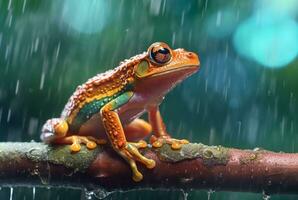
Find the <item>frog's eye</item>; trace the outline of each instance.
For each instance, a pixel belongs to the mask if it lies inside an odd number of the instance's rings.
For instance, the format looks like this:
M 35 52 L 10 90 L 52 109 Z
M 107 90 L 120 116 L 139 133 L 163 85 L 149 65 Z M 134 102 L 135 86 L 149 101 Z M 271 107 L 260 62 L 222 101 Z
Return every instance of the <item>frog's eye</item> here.
M 170 60 L 172 55 L 171 56 L 171 51 L 169 47 L 164 43 L 155 43 L 151 45 L 148 50 L 149 52 L 148 51 L 151 60 L 156 63 L 158 64 L 162 64 L 166 63 Z

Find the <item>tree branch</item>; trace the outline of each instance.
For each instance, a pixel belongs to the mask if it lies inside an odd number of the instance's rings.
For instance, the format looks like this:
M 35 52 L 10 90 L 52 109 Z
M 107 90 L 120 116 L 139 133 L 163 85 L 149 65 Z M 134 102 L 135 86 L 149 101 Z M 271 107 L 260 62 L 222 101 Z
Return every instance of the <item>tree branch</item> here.
M 132 181 L 130 168 L 108 145 L 97 148 L 91 151 L 82 146 L 82 150 L 79 153 L 71 154 L 68 146 L 50 146 L 40 143 L 31 142 L 29 143 L 0 143 L 0 185 L 24 185 L 22 184 L 87 188 L 91 189 L 98 188 L 109 190 L 121 189 L 126 190 L 140 188 L 163 188 L 186 189 L 208 189 L 253 192 L 265 192 L 269 194 L 278 193 L 298 193 L 298 154 L 278 153 L 262 150 L 241 150 L 216 146 L 208 146 L 201 144 L 192 143 L 183 146 L 181 150 L 172 150 L 168 145 L 164 145 L 162 148 L 156 149 L 149 147 L 141 151 L 145 156 L 156 160 L 156 167 L 153 169 L 146 169 L 143 165 L 138 164 L 139 169 L 144 174 L 144 179 L 140 182 L 136 183 Z

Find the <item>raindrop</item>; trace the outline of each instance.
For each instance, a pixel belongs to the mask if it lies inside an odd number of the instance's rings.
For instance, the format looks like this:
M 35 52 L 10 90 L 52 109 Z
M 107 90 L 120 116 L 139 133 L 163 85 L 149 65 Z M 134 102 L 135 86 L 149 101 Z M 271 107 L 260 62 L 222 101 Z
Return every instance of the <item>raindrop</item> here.
M 284 138 L 285 128 L 286 120 L 284 116 L 282 117 L 281 126 L 281 132 L 282 138 Z
M 239 136 L 241 132 L 241 128 L 242 124 L 241 121 L 238 121 L 238 131 L 237 132 L 238 136 Z
M 2 37 L 2 33 L 0 33 L 0 46 L 1 48 L 2 39 L 3 35 Z
M 170 45 L 174 46 L 175 45 L 176 37 L 176 33 L 174 32 L 172 36 L 172 44 Z
M 42 72 L 40 84 L 40 88 L 38 89 L 42 90 L 44 85 L 45 73 L 46 72 Z
M 206 0 L 205 3 L 204 9 L 206 12 L 208 5 L 208 0 Z
M 205 91 L 207 94 L 208 88 L 208 79 L 206 77 L 205 84 Z
M 216 21 L 216 25 L 217 27 L 221 25 L 222 17 L 222 13 L 223 12 L 219 11 L 217 13 Z
M 36 52 L 38 48 L 39 44 L 39 37 L 37 37 L 35 41 L 34 50 L 34 52 Z
M 180 25 L 182 26 L 184 24 L 185 12 L 183 10 L 181 18 L 181 22 Z
M 12 0 L 9 0 L 7 10 L 10 10 L 11 6 L 11 4 Z
M 12 21 L 12 19 L 13 17 L 11 13 L 9 15 L 8 27 L 11 27 Z
M 188 198 L 189 193 L 187 191 L 183 190 L 181 190 L 183 196 L 183 200 L 187 200 Z
M 34 186 L 32 189 L 32 197 L 33 195 L 32 200 L 35 200 L 35 196 L 36 188 Z
M 207 200 L 211 200 L 211 196 L 215 191 L 211 189 L 209 189 L 207 193 Z
M 17 95 L 19 90 L 19 81 L 18 79 L 16 84 L 15 91 L 15 95 Z
M 159 15 L 160 11 L 161 4 L 161 0 L 157 0 L 155 1 L 151 1 L 150 8 L 150 13 L 156 16 Z
M 30 118 L 28 128 L 28 134 L 30 135 L 34 135 L 32 134 L 36 133 L 38 126 L 39 120 L 36 118 Z
M 0 122 L 1 124 L 3 110 L 1 107 L 0 112 Z
M 164 15 L 166 6 L 166 0 L 163 1 L 162 11 L 162 15 Z
M 59 42 L 57 47 L 56 54 L 56 61 L 58 57 L 60 52 L 60 47 L 61 43 Z
M 7 60 L 11 49 L 12 48 L 8 45 L 5 50 L 5 60 Z
M 7 122 L 9 122 L 11 118 L 11 109 L 8 110 L 7 118 Z
M 13 198 L 13 187 L 10 187 L 10 200 L 14 199 Z
M 24 13 L 26 6 L 27 0 L 24 0 L 23 3 L 22 9 L 22 13 Z

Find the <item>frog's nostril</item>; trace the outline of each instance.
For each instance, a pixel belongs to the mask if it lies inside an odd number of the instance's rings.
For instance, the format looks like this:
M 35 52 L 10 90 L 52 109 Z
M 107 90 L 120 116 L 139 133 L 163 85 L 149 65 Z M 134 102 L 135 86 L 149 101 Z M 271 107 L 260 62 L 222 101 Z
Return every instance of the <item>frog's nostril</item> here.
M 194 58 L 195 56 L 195 54 L 191 52 L 188 52 L 187 55 L 188 58 Z

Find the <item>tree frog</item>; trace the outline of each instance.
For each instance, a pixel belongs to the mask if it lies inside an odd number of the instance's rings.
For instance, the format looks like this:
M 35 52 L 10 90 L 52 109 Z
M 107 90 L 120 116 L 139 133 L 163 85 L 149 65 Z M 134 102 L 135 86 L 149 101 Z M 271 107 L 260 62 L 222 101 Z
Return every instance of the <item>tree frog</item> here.
M 151 45 L 146 52 L 135 56 L 122 62 L 114 69 L 97 75 L 90 79 L 85 83 L 77 87 L 75 91 L 66 104 L 60 118 L 49 119 L 43 126 L 41 136 L 41 140 L 49 144 L 70 144 L 70 150 L 77 153 L 81 148 L 81 144 L 85 144 L 88 149 L 93 149 L 99 144 L 103 144 L 108 140 L 113 149 L 129 164 L 132 171 L 132 177 L 134 181 L 141 181 L 143 177 L 136 165 L 136 161 L 140 162 L 150 169 L 155 167 L 155 161 L 144 156 L 139 151 L 140 148 L 145 148 L 148 144 L 142 139 L 154 132 L 150 139 L 150 143 L 154 148 L 158 148 L 167 143 L 174 149 L 180 149 L 182 145 L 188 143 L 188 141 L 171 138 L 167 132 L 161 115 L 159 110 L 159 106 L 166 94 L 176 85 L 199 69 L 200 62 L 198 57 L 195 53 L 187 51 L 181 48 L 173 50 L 166 44 L 162 42 L 156 42 Z M 139 118 L 146 111 L 148 114 L 149 123 Z

